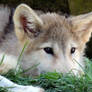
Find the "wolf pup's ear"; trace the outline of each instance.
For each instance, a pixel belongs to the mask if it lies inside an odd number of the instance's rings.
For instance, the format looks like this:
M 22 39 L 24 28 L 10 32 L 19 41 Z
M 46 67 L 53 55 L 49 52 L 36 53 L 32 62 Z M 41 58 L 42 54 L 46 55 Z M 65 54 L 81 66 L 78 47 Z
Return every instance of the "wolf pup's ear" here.
M 72 31 L 76 33 L 76 34 L 82 42 L 84 44 L 89 41 L 90 37 L 91 37 L 92 29 L 92 12 L 87 14 L 76 16 L 78 17 L 74 17 L 70 18 L 72 19 L 72 24 L 73 26 Z
M 38 36 L 40 32 L 39 28 L 40 30 L 40 28 L 43 24 L 43 23 L 39 16 L 28 6 L 24 4 L 22 4 L 18 6 L 15 11 L 13 18 L 15 30 L 17 36 L 21 43 L 22 41 L 22 43 L 25 42 L 27 40 L 31 39 L 29 38 L 33 39 L 33 38 Z

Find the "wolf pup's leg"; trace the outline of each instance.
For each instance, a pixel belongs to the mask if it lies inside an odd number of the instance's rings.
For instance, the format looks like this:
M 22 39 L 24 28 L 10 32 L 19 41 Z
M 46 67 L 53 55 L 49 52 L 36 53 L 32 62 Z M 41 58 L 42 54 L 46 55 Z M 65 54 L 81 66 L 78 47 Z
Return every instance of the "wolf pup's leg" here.
M 16 84 L 12 82 L 6 78 L 0 75 L 0 87 L 9 87 L 8 90 L 8 91 L 13 92 L 44 92 L 44 90 L 42 88 L 30 86 L 24 86 Z

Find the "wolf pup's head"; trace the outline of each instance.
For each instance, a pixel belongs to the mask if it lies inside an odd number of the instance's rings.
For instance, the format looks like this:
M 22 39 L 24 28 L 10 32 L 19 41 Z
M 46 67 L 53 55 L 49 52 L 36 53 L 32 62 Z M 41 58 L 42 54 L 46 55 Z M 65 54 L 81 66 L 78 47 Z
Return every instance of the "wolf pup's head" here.
M 66 18 L 63 16 L 59 15 L 55 13 L 51 13 L 43 14 L 39 16 L 36 14 L 34 10 L 33 10 L 28 6 L 24 4 L 21 4 L 16 8 L 13 19 L 14 19 L 14 21 L 15 31 L 20 43 L 23 45 L 27 40 L 30 42 L 27 48 L 27 50 L 26 52 L 29 57 L 29 61 L 27 62 L 38 63 L 36 62 L 40 63 L 37 68 L 38 68 L 39 72 L 42 73 L 40 72 L 54 71 L 66 73 L 67 72 L 72 71 L 76 74 L 77 73 L 79 73 L 83 70 L 80 68 L 80 64 L 83 68 L 84 65 L 82 61 L 83 61 L 83 53 L 85 46 L 86 43 L 88 42 L 91 35 L 92 29 L 92 13 L 87 14 L 74 17 Z

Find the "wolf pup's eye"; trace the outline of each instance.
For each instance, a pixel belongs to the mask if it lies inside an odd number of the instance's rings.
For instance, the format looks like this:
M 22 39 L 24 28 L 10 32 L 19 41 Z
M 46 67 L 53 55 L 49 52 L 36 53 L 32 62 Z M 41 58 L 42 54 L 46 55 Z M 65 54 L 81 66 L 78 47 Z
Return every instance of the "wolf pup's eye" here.
M 53 55 L 54 53 L 52 48 L 48 47 L 44 48 L 44 51 L 49 54 Z
M 71 54 L 73 54 L 75 52 L 76 48 L 74 47 L 72 47 L 71 50 Z

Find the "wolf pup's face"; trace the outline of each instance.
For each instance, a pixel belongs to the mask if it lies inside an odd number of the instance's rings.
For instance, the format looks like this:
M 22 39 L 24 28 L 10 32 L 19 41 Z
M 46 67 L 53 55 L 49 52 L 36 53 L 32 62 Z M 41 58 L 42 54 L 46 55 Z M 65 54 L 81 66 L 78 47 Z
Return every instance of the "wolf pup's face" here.
M 55 13 L 51 13 L 43 14 L 39 16 L 34 12 L 31 8 L 24 4 L 20 4 L 15 11 L 14 16 L 14 21 L 15 31 L 18 38 L 21 44 L 24 45 L 24 44 L 28 39 L 29 43 L 29 44 L 27 48 L 26 53 L 29 59 L 28 63 L 29 62 L 36 63 L 41 63 L 38 65 L 38 69 L 41 74 L 41 72 L 54 71 L 61 72 L 65 73 L 71 71 L 73 71 L 76 75 L 76 73 L 80 73 L 82 71 L 79 65 L 84 66 L 83 61 L 82 63 L 83 57 L 83 52 L 85 47 L 86 41 L 87 43 L 91 35 L 92 29 L 91 31 L 92 19 L 92 13 L 86 14 L 87 15 L 82 15 L 75 17 L 71 17 L 66 19 L 64 16 L 61 16 Z

